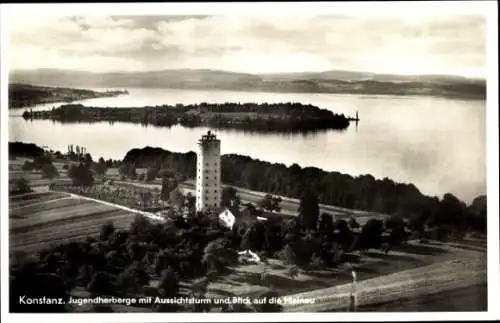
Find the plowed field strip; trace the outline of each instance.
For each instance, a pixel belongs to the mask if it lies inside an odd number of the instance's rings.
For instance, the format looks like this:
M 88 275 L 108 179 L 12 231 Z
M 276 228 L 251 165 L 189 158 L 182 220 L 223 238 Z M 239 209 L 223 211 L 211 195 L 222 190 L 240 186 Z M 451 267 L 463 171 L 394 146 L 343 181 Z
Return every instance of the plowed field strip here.
M 68 212 L 62 212 L 58 215 L 52 215 L 54 220 L 41 219 L 37 221 L 33 221 L 17 224 L 16 226 L 12 226 L 10 230 L 12 234 L 16 234 L 20 232 L 24 232 L 28 230 L 42 229 L 48 227 L 53 227 L 58 231 L 60 225 L 77 221 L 81 218 L 87 219 L 91 219 L 95 218 L 99 219 L 107 217 L 114 212 L 118 212 L 125 213 L 125 212 L 121 210 L 117 210 L 104 205 L 103 206 L 97 205 L 99 206 L 91 207 L 95 209 L 90 210 L 87 206 L 86 209 L 78 210 L 78 212 L 72 210 L 70 216 L 68 216 Z
M 127 228 L 134 218 L 134 214 L 129 213 L 118 210 L 109 212 L 105 213 L 100 216 L 89 219 L 84 219 L 75 221 L 69 221 L 65 223 L 58 223 L 58 225 L 53 225 L 37 230 L 19 233 L 11 236 L 11 246 L 15 247 L 21 245 L 34 244 L 34 243 L 55 241 L 60 239 L 64 240 L 75 236 L 84 235 L 90 235 L 99 234 L 102 224 L 110 221 L 118 228 Z
M 45 211 L 54 210 L 65 207 L 81 205 L 85 204 L 89 205 L 93 203 L 86 200 L 73 198 L 69 197 L 64 197 L 59 199 L 30 204 L 12 209 L 9 210 L 10 217 L 23 218 L 28 218 L 37 217 L 36 213 Z
M 70 195 L 66 193 L 42 192 L 44 193 L 39 193 L 20 196 L 14 196 L 9 198 L 9 208 L 15 208 L 27 205 L 36 202 L 41 202 L 53 200 L 58 199 L 64 197 L 69 197 Z

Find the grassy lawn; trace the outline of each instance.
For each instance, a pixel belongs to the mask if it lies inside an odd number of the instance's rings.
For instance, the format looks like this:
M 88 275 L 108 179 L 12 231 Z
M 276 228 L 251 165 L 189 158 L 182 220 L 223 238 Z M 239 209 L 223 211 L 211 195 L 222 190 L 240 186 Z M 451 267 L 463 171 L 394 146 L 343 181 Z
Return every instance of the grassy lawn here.
M 244 296 L 265 291 L 270 287 L 281 295 L 287 295 L 344 284 L 352 282 L 351 270 L 345 267 L 333 268 L 300 270 L 299 275 L 293 279 L 287 274 L 288 267 L 279 260 L 275 259 L 269 259 L 270 265 L 265 278 L 261 280 L 261 274 L 264 269 L 264 265 L 258 264 L 245 265 L 234 268 L 230 274 L 226 275 L 208 286 L 210 291 L 215 296 Z M 434 243 L 426 244 L 419 244 L 414 242 L 398 247 L 386 254 L 377 250 L 367 252 L 359 257 L 353 255 L 351 264 L 356 267 L 358 281 L 361 281 L 402 271 L 426 266 L 437 263 L 458 259 L 476 259 L 480 261 L 485 261 L 485 244 L 481 247 L 470 248 L 468 244 L 474 244 L 468 241 L 462 244 Z

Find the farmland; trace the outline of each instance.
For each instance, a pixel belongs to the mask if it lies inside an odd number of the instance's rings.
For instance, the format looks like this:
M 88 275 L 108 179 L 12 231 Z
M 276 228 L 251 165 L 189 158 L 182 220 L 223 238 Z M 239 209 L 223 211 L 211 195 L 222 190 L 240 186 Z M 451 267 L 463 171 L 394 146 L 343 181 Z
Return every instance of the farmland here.
M 283 311 L 327 311 L 344 309 L 350 286 L 352 264 L 356 269 L 360 291 L 360 306 L 410 296 L 442 292 L 455 287 L 463 287 L 469 284 L 481 284 L 485 282 L 486 260 L 486 244 L 484 240 L 475 240 L 467 237 L 465 241 L 455 243 L 434 241 L 420 243 L 413 241 L 395 246 L 387 253 L 376 249 L 347 252 L 349 260 L 337 266 L 324 266 L 311 263 L 301 268 L 295 278 L 289 274 L 290 267 L 273 254 L 267 259 L 268 263 L 231 265 L 228 273 L 211 280 L 207 287 L 208 297 L 254 296 L 271 289 L 281 296 L 312 298 L 316 300 L 315 304 L 297 306 L 290 304 L 284 306 Z M 10 251 L 39 252 L 53 245 L 98 235 L 103 224 L 111 221 L 117 229 L 126 229 L 135 218 L 133 210 L 127 210 L 119 206 L 73 194 L 48 191 L 13 196 L 9 199 L 10 233 Z M 127 191 L 145 190 L 159 188 L 157 182 L 147 183 L 115 180 L 111 187 L 108 183 L 91 186 L 105 195 L 120 187 Z M 370 218 L 385 217 L 380 214 L 346 209 L 320 204 L 320 210 L 330 212 L 340 218 L 347 218 L 354 215 L 362 225 Z M 237 188 L 237 193 L 243 201 L 255 203 L 263 197 L 264 193 Z M 282 208 L 292 216 L 296 216 L 299 200 L 282 197 Z M 27 173 L 11 167 L 14 178 L 29 177 L 30 184 L 42 180 L 41 175 L 34 172 Z M 181 280 L 181 291 L 190 291 L 191 279 Z M 54 163 L 62 175 L 58 181 L 68 180 L 61 165 Z M 186 182 L 181 187 L 186 193 L 192 189 L 192 183 Z M 157 277 L 153 277 L 149 287 L 156 288 Z M 178 230 L 180 236 L 186 234 L 185 230 Z M 406 292 L 410 289 L 415 290 L 413 294 Z M 143 308 L 148 312 L 152 308 Z
M 83 239 L 89 236 L 95 236 L 99 234 L 100 227 L 105 223 L 111 222 L 118 228 L 127 228 L 134 217 L 134 213 L 97 202 L 70 196 L 69 194 L 52 192 L 43 192 L 11 197 L 9 201 L 10 229 L 10 251 L 36 252 L 55 244 L 75 239 Z

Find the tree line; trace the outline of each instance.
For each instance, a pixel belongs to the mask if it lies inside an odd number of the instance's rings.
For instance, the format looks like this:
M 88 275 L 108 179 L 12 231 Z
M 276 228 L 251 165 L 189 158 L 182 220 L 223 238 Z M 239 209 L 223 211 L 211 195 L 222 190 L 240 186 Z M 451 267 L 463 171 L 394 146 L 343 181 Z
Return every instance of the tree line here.
M 221 156 L 221 170 L 223 183 L 230 185 L 243 187 L 249 189 L 294 198 L 300 198 L 303 192 L 310 190 L 316 193 L 319 203 L 386 214 L 396 215 L 411 220 L 415 226 L 438 226 L 446 227 L 449 232 L 463 232 L 470 230 L 486 233 L 486 203 L 479 203 L 485 200 L 485 196 L 479 196 L 475 205 L 481 205 L 480 208 L 467 205 L 453 194 L 447 193 L 440 199 L 435 196 L 427 196 L 421 193 L 415 185 L 399 183 L 387 178 L 376 179 L 371 175 L 362 175 L 355 177 L 337 172 L 329 172 L 313 167 L 307 167 L 303 168 L 296 164 L 287 167 L 283 164 L 255 160 L 247 156 L 230 154 Z M 181 153 L 176 153 L 158 148 L 147 147 L 140 149 L 131 149 L 123 159 L 123 164 L 138 167 L 166 169 L 171 170 L 187 178 L 194 178 L 196 170 L 196 156 L 195 152 Z

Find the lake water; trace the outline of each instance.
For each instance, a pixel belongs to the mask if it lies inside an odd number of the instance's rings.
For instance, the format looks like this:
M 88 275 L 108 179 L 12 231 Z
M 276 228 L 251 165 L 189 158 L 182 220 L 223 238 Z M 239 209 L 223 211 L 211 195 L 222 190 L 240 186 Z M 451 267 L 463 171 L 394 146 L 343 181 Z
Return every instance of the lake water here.
M 329 131 L 312 134 L 260 134 L 229 130 L 215 131 L 222 141 L 222 154 L 236 153 L 271 162 L 279 162 L 289 165 L 296 163 L 302 166 L 314 166 L 331 171 L 337 171 L 354 175 L 371 174 L 376 178 L 388 177 L 399 182 L 412 182 L 425 194 L 441 196 L 448 191 L 469 202 L 476 196 L 486 192 L 486 150 L 485 131 L 486 101 L 478 101 L 441 98 L 379 95 L 311 94 L 178 90 L 168 89 L 128 89 L 131 94 L 112 98 L 91 99 L 77 102 L 85 105 L 123 107 L 184 103 L 188 104 L 204 102 L 300 102 L 352 116 L 358 111 L 361 120 L 357 127 L 352 123 L 346 131 Z M 195 151 L 196 143 L 204 128 L 193 129 L 180 127 L 162 128 L 123 123 L 63 124 L 46 120 L 27 121 L 15 115 L 21 115 L 23 110 L 11 110 L 9 122 L 9 141 L 32 142 L 56 150 L 66 151 L 68 144 L 85 146 L 95 159 L 100 157 L 122 159 L 128 150 L 145 146 L 160 147 L 177 152 Z M 44 110 L 61 104 L 38 105 L 35 109 Z

